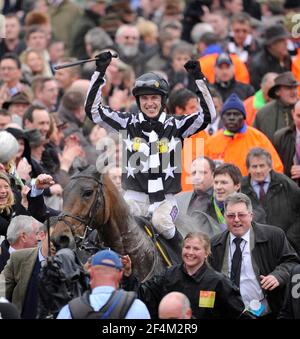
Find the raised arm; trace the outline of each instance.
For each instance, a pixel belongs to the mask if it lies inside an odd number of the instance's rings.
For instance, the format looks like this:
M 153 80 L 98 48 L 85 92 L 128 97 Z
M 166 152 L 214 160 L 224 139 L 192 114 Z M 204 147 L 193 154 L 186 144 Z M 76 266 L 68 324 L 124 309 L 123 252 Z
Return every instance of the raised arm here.
M 214 104 L 209 90 L 207 86 L 205 77 L 202 72 L 199 61 L 195 60 L 189 60 L 184 66 L 188 73 L 194 80 L 196 84 L 197 88 L 196 93 L 200 100 L 201 110 L 192 114 L 179 117 L 180 121 L 179 126 L 179 134 L 184 138 L 188 137 L 206 128 L 208 124 L 215 120 L 216 116 L 216 112 Z
M 128 124 L 131 119 L 131 115 L 112 110 L 110 107 L 102 105 L 102 88 L 105 83 L 104 77 L 106 70 L 110 63 L 113 55 L 109 52 L 105 52 L 96 56 L 97 59 L 96 64 L 96 70 L 92 77 L 85 104 L 85 110 L 88 117 L 95 123 L 99 124 L 103 127 L 117 131 L 122 129 L 126 129 Z

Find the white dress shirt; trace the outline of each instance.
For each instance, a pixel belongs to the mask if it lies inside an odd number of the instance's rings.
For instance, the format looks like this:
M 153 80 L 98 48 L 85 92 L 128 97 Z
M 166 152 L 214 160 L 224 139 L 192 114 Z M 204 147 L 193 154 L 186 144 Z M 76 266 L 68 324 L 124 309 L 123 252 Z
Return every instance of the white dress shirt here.
M 251 259 L 250 246 L 250 229 L 249 231 L 242 236 L 242 240 L 240 245 L 242 253 L 241 273 L 240 278 L 240 293 L 246 308 L 248 308 L 251 301 L 255 299 L 260 301 L 265 298 L 262 290 L 254 272 Z M 236 237 L 230 233 L 230 242 L 228 260 L 229 276 L 230 278 L 231 267 L 231 263 L 233 255 L 235 251 L 236 246 L 233 241 Z

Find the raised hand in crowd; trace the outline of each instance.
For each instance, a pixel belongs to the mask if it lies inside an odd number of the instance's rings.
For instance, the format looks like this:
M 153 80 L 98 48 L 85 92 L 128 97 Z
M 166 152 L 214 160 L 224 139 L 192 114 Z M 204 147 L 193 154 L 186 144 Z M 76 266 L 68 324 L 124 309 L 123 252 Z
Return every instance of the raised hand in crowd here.
M 2 107 L 3 103 L 9 99 L 10 97 L 8 90 L 8 88 L 6 84 L 3 84 L 0 88 L 0 107 Z
M 53 180 L 52 176 L 45 174 L 40 174 L 36 179 L 35 183 L 35 187 L 38 189 L 46 189 L 55 184 L 54 180 Z
M 17 166 L 17 172 L 21 179 L 25 180 L 26 181 L 30 179 L 30 173 L 32 170 L 32 166 L 30 165 L 25 157 L 23 157 L 19 162 Z
M 291 178 L 294 179 L 299 179 L 300 177 L 300 165 L 293 165 L 291 168 Z
M 60 164 L 61 164 L 60 168 L 65 171 L 68 172 L 74 160 L 77 156 L 84 156 L 84 151 L 81 146 L 80 143 L 79 138 L 75 135 L 71 135 L 70 137 L 66 139 L 64 148 L 62 154 L 59 154 Z
M 0 165 L 0 172 L 6 173 L 5 167 L 1 162 Z
M 27 195 L 30 190 L 30 189 L 31 188 L 26 185 L 24 185 L 21 190 L 21 194 L 22 200 L 21 198 L 21 203 L 24 208 L 28 209 L 28 202 Z
M 125 255 L 121 257 L 121 261 L 123 266 L 123 272 L 124 276 L 129 277 L 132 273 L 132 265 L 131 260 L 129 256 L 130 255 Z

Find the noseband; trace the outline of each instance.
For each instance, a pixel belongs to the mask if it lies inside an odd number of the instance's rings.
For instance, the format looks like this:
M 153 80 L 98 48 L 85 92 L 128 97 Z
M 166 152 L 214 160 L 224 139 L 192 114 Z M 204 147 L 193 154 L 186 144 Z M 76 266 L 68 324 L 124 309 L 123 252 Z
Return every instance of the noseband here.
M 70 178 L 70 180 L 81 179 L 81 178 L 86 179 L 91 179 L 97 182 L 98 184 L 96 193 L 95 198 L 86 216 L 82 217 L 83 216 L 73 215 L 65 212 L 59 213 L 58 220 L 63 222 L 70 227 L 73 236 L 76 242 L 81 241 L 82 242 L 93 229 L 96 213 L 97 210 L 101 203 L 101 200 L 103 200 L 103 205 L 105 200 L 101 198 L 101 192 L 103 187 L 103 183 L 101 179 L 98 179 L 92 176 L 78 175 Z M 85 230 L 83 236 L 76 235 L 74 232 L 74 228 L 72 223 L 65 219 L 67 217 L 73 219 L 79 222 L 85 226 Z M 78 241 L 75 239 L 79 239 Z

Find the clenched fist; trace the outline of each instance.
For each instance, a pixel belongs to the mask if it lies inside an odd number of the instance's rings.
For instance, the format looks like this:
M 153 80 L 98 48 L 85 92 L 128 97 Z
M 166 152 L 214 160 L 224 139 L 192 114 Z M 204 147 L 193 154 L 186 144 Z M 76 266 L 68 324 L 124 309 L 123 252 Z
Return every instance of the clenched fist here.
M 197 60 L 188 60 L 190 61 L 186 62 L 184 66 L 186 70 L 194 80 L 199 79 L 204 79 L 205 77 L 201 70 L 200 62 Z
M 98 54 L 94 57 L 97 58 L 96 63 L 96 69 L 103 77 L 105 73 L 105 72 L 111 61 L 112 57 L 113 57 L 111 52 L 109 51 Z

